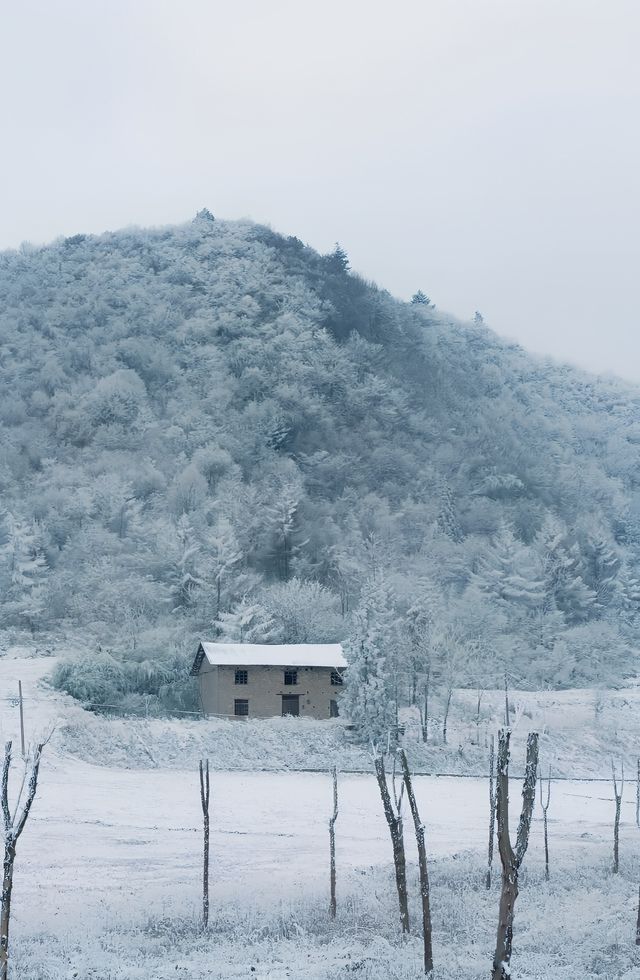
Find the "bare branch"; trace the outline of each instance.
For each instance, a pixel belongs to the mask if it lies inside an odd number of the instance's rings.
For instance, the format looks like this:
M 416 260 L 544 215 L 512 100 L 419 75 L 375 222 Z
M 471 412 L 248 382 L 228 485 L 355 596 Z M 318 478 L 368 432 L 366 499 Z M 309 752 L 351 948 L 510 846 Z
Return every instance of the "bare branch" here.
M 42 743 L 37 746 L 32 764 L 28 788 L 28 794 L 22 812 L 14 829 L 14 837 L 16 841 L 19 838 L 24 828 L 37 791 L 37 784 L 43 746 Z
M 523 804 L 516 839 L 516 859 L 519 867 L 527 850 L 530 828 L 535 801 L 535 794 L 538 763 L 538 733 L 530 733 L 527 742 L 527 751 L 524 782 L 522 792 Z
M 12 822 L 9 808 L 8 793 L 9 769 L 10 771 L 12 742 L 8 741 L 5 746 L 4 762 L 2 772 L 1 797 L 1 802 L 4 821 L 5 832 L 7 833 L 11 830 Z

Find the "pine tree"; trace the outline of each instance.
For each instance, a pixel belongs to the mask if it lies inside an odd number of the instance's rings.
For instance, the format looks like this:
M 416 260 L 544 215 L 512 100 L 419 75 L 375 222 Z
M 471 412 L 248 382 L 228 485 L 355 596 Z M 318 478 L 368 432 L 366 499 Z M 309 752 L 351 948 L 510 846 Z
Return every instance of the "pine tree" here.
M 236 535 L 229 521 L 223 518 L 219 521 L 214 531 L 208 536 L 207 545 L 209 553 L 209 559 L 212 566 L 216 596 L 216 618 L 220 615 L 223 590 L 223 586 L 242 560 L 242 552 L 239 547 Z
M 280 490 L 278 500 L 267 509 L 267 521 L 273 538 L 275 563 L 279 577 L 285 582 L 291 575 L 291 563 L 298 546 L 295 545 L 296 517 L 298 506 L 298 497 L 295 487 L 288 485 Z
M 440 493 L 441 506 L 437 521 L 438 528 L 454 543 L 460 543 L 464 538 L 457 519 L 452 491 L 448 484 L 444 483 L 441 488 Z
M 29 525 L 16 519 L 10 514 L 5 518 L 3 535 L 4 545 L 0 547 L 3 561 L 2 576 L 5 586 L 4 617 L 15 620 L 27 626 L 34 634 L 46 607 L 46 590 L 45 586 L 48 567 L 46 559 L 40 543 L 41 534 L 37 525 Z
M 585 549 L 585 555 L 587 566 L 588 583 L 595 595 L 594 608 L 598 615 L 602 615 L 606 608 L 613 601 L 618 584 L 617 578 L 620 568 L 620 560 L 615 548 L 601 530 L 588 537 Z
M 221 612 L 217 622 L 221 638 L 234 643 L 266 643 L 273 642 L 276 631 L 276 625 L 272 618 L 259 602 L 251 602 L 246 596 L 230 611 Z
M 494 539 L 491 547 L 482 558 L 478 570 L 473 579 L 480 589 L 491 596 L 497 602 L 525 614 L 532 613 L 543 606 L 544 598 L 544 585 L 541 568 L 537 567 L 529 550 L 519 541 L 507 526 L 503 526 Z
M 397 692 L 398 682 L 397 639 L 394 620 L 391 592 L 382 581 L 370 579 L 363 589 L 359 606 L 353 617 L 352 631 L 346 644 L 345 654 L 349 664 L 341 707 L 355 727 L 361 741 L 376 743 L 385 739 L 397 720 Z
M 588 587 L 581 575 L 581 556 L 576 542 L 571 543 L 567 533 L 559 521 L 548 516 L 534 542 L 534 546 L 538 553 L 542 562 L 545 594 L 545 604 L 547 609 L 555 608 L 561 611 L 568 625 L 576 625 L 586 621 L 589 617 L 596 599 L 595 593 Z
M 204 584 L 203 569 L 203 558 L 200 544 L 196 537 L 192 524 L 186 515 L 182 515 L 175 523 L 175 535 L 173 543 L 174 562 L 170 571 L 171 600 L 173 612 L 183 612 L 194 609 L 201 597 Z

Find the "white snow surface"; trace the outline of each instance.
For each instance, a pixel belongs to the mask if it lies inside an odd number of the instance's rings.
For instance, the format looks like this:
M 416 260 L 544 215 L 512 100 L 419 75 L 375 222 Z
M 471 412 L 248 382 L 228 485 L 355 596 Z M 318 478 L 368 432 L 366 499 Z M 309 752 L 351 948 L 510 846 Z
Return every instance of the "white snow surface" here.
M 345 978 L 354 974 L 372 980 L 420 976 L 419 942 L 397 945 L 388 831 L 372 774 L 340 773 L 337 843 L 342 941 L 329 934 L 316 944 L 315 933 L 326 929 L 328 819 L 332 801 L 329 773 L 284 771 L 213 771 L 211 777 L 211 873 L 212 919 L 225 934 L 210 943 L 192 931 L 199 914 L 202 849 L 202 818 L 196 767 L 166 768 L 148 761 L 148 769 L 98 765 L 69 754 L 57 733 L 45 748 L 37 799 L 18 849 L 14 891 L 14 976 L 26 980 L 66 980 L 76 976 L 107 980 L 163 980 L 167 977 Z M 626 875 L 609 876 L 614 799 L 610 780 L 553 782 L 549 816 L 553 864 L 565 870 L 553 892 L 540 880 L 543 849 L 541 812 L 537 807 L 526 861 L 553 931 L 562 917 L 568 951 L 565 959 L 539 940 L 535 903 L 523 888 L 520 937 L 516 918 L 515 955 L 521 977 L 571 979 L 600 973 L 592 965 L 604 955 L 602 975 L 640 979 L 640 957 L 632 943 L 639 868 L 634 782 L 628 778 L 624 788 L 620 861 Z M 415 776 L 416 797 L 426 826 L 436 922 L 446 909 L 446 922 L 436 926 L 436 955 L 445 968 L 443 943 L 455 941 L 445 954 L 461 978 L 485 976 L 494 936 L 497 892 L 485 894 L 481 875 L 487 843 L 487 779 Z M 14 738 L 18 763 L 19 729 L 15 695 L 18 677 L 23 682 L 28 740 L 73 720 L 80 738 L 82 710 L 41 683 L 55 660 L 0 657 L 0 735 Z M 410 867 L 417 863 L 409 816 L 405 831 Z M 149 729 L 140 733 L 152 757 L 156 748 Z M 519 782 L 512 779 L 513 809 L 519 808 Z M 624 952 L 610 952 L 609 932 Z M 599 935 L 605 915 L 607 935 Z M 603 900 L 599 888 L 612 891 Z M 18 767 L 11 788 L 17 790 Z
M 321 667 L 342 668 L 347 666 L 341 644 L 253 644 L 213 642 L 200 642 L 210 665 L 229 666 L 243 665 L 250 666 L 264 666 Z

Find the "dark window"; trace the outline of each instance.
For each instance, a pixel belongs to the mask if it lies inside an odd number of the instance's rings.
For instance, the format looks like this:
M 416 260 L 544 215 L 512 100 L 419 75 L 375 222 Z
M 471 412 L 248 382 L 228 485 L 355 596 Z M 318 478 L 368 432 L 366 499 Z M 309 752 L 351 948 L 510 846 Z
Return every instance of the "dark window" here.
M 284 685 L 297 685 L 298 681 L 297 676 L 297 670 L 284 670 Z
M 234 704 L 234 715 L 237 716 L 244 717 L 248 716 L 249 712 L 249 703 L 248 699 L 235 699 Z
M 331 672 L 331 684 L 334 686 L 339 686 L 343 685 L 343 678 L 339 671 L 335 670 Z
M 332 699 L 330 702 L 330 718 L 334 718 L 339 716 L 339 712 L 338 705 L 337 701 Z
M 236 669 L 235 674 L 235 683 L 236 685 L 240 684 L 245 685 L 248 683 L 248 671 L 246 670 Z

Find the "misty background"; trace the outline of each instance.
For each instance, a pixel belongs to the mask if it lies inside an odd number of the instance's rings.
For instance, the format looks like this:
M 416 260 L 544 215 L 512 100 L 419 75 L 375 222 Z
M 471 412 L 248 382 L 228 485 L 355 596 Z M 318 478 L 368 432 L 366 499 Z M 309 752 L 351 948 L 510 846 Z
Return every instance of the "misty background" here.
M 395 3 L 327 0 L 323 5 L 279 0 L 224 3 L 113 0 L 4 3 L 0 39 L 2 150 L 0 157 L 0 248 L 124 226 L 184 221 L 205 205 L 221 218 L 252 217 L 327 252 L 338 239 L 348 251 L 353 268 L 404 298 L 422 287 L 439 307 L 469 318 L 477 308 L 493 328 L 535 350 L 640 381 L 635 279 L 640 249 L 638 244 L 640 140 L 636 123 L 639 73 L 636 49 L 640 12 L 635 2 L 465 0 Z

